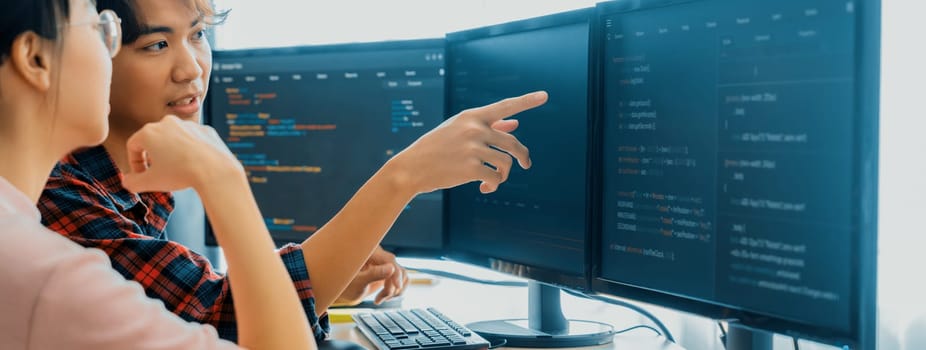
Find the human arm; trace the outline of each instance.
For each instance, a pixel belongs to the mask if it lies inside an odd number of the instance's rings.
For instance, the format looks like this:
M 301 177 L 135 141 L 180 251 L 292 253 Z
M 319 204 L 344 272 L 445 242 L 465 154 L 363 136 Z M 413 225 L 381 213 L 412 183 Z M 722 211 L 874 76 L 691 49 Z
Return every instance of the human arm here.
M 132 192 L 169 191 L 192 187 L 199 193 L 218 241 L 222 245 L 228 262 L 231 288 L 235 292 L 234 304 L 237 316 L 239 344 L 253 349 L 314 348 L 316 343 L 309 337 L 309 326 L 285 267 L 273 250 L 274 246 L 255 201 L 242 168 L 211 128 L 205 127 L 169 116 L 160 122 L 148 124 L 128 140 L 127 147 L 132 173 L 125 176 L 124 186 Z
M 504 119 L 528 109 L 542 105 L 547 99 L 546 93 L 540 92 L 506 100 L 484 107 L 467 110 L 449 119 L 388 161 L 351 199 L 331 220 L 302 244 L 307 266 L 312 270 L 318 310 L 326 310 L 350 282 L 370 256 L 405 207 L 414 196 L 474 181 L 481 181 L 480 190 L 484 193 L 492 192 L 507 179 L 514 157 L 525 170 L 531 165 L 527 148 L 509 133 L 517 124 L 504 121 Z M 484 164 L 491 164 L 494 169 Z

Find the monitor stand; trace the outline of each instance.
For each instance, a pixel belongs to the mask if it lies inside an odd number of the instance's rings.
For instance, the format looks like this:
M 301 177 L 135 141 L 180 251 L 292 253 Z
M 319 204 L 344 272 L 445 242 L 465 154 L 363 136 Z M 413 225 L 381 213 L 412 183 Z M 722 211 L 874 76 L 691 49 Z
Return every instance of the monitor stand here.
M 611 325 L 597 322 L 578 320 L 567 320 L 563 314 L 560 301 L 561 289 L 530 280 L 528 285 L 529 297 L 529 319 L 481 321 L 466 326 L 487 340 L 494 346 L 546 348 L 591 346 L 610 343 L 613 339 L 614 331 Z
M 318 342 L 317 345 L 319 350 L 368 350 L 360 344 L 349 341 L 343 340 L 329 339 L 324 341 Z
M 726 350 L 772 350 L 773 346 L 773 334 L 771 333 L 749 329 L 742 325 L 735 323 L 729 323 L 726 339 Z

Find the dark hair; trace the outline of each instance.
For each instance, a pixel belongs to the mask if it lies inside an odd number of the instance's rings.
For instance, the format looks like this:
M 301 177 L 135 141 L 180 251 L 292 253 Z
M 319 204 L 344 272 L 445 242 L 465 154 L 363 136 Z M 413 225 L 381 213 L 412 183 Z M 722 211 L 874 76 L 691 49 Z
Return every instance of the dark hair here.
M 14 40 L 20 35 L 30 31 L 50 40 L 57 40 L 61 34 L 63 26 L 67 23 L 70 8 L 68 0 L 3 0 L 0 4 L 0 66 L 10 53 Z
M 105 9 L 112 9 L 122 20 L 122 44 L 130 44 L 137 40 L 140 35 L 143 28 L 140 19 L 140 14 L 135 4 L 137 0 L 97 0 L 97 8 L 99 12 Z M 201 14 L 203 22 L 210 25 L 217 25 L 223 23 L 227 17 L 228 11 L 216 11 L 210 0 L 172 0 L 175 1 L 189 1 L 192 7 Z

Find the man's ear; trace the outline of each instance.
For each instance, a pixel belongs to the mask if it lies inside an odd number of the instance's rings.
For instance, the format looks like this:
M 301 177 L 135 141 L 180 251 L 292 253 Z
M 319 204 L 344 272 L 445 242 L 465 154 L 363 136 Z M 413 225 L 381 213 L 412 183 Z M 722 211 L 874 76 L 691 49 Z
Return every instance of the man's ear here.
M 47 91 L 51 88 L 52 62 L 51 48 L 53 47 L 53 43 L 32 31 L 28 31 L 21 34 L 15 38 L 12 44 L 8 61 L 12 66 L 13 70 L 18 76 L 22 77 L 27 84 L 43 92 Z

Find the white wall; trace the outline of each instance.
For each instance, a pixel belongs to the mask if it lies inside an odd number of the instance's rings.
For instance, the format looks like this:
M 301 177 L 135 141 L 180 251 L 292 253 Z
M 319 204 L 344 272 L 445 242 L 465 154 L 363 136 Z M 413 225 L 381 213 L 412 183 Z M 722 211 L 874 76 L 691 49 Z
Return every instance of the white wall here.
M 899 333 L 901 342 L 907 342 L 903 335 L 911 318 L 926 314 L 926 227 L 923 220 L 926 215 L 926 137 L 926 114 L 923 107 L 926 102 L 926 37 L 926 6 L 922 1 L 904 0 L 884 0 L 882 26 L 882 92 L 880 178 L 879 238 L 880 243 L 879 290 L 882 322 L 891 330 Z M 921 341 L 916 349 L 926 348 L 926 343 Z M 919 333 L 926 334 L 926 325 L 922 325 Z M 911 343 L 908 349 L 915 349 Z
M 217 28 L 216 47 L 220 49 L 233 49 L 253 47 L 282 46 L 439 37 L 449 32 L 574 9 L 593 6 L 596 2 L 592 0 L 351 0 L 324 1 L 314 0 L 303 1 L 282 0 L 214 0 L 218 9 L 231 9 L 231 14 L 226 25 Z

